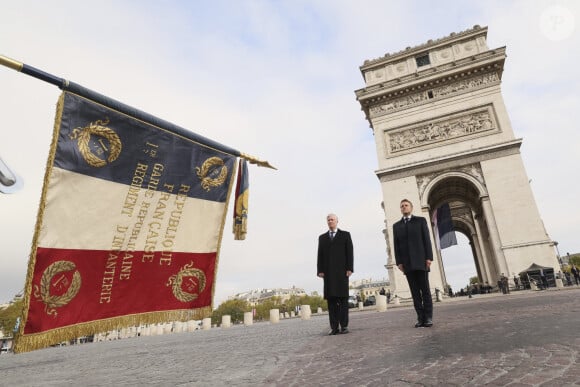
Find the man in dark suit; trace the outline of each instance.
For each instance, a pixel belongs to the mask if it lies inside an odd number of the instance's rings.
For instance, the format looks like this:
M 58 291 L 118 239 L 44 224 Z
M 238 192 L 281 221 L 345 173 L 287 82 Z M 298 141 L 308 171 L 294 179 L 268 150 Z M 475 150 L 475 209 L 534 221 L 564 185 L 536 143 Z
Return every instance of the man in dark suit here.
M 414 307 L 417 314 L 417 322 L 414 327 L 431 327 L 433 324 L 433 306 L 428 277 L 428 273 L 433 259 L 432 255 L 431 240 L 426 219 L 412 215 L 413 205 L 409 200 L 403 199 L 400 203 L 400 208 L 403 218 L 393 225 L 394 247 L 396 263 L 398 267 L 405 275 L 407 279 L 413 300 Z
M 324 279 L 324 297 L 327 301 L 329 314 L 330 325 L 331 329 L 328 335 L 344 334 L 349 332 L 348 327 L 348 309 L 349 287 L 349 278 L 353 272 L 353 246 L 350 233 L 337 228 L 338 218 L 334 213 L 327 216 L 328 231 L 319 236 L 318 243 L 317 266 L 317 276 Z

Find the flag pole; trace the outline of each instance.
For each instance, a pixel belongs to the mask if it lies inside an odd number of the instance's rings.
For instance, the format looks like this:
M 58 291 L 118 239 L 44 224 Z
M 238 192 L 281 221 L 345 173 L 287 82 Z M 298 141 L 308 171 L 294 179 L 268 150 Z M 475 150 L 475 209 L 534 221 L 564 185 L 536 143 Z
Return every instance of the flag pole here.
M 22 73 L 29 75 L 33 77 L 54 85 L 62 89 L 64 89 L 68 81 L 62 78 L 60 78 L 33 67 L 17 61 L 13 59 L 0 55 L 0 64 L 7 67 Z
M 0 65 L 13 69 L 56 86 L 63 90 L 68 91 L 144 121 L 156 126 L 166 129 L 190 139 L 201 144 L 232 155 L 246 159 L 252 164 L 273 169 L 277 169 L 267 162 L 246 154 L 185 129 L 145 112 L 139 110 L 75 83 L 53 75 L 0 54 Z

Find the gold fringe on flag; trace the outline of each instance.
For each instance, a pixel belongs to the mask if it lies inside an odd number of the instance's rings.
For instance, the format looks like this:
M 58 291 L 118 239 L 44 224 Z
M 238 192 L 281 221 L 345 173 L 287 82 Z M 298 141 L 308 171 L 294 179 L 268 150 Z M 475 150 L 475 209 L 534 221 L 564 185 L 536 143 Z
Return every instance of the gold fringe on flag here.
M 57 135 L 61 124 L 64 101 L 64 93 L 62 93 L 58 100 L 57 104 L 56 115 L 49 155 L 47 160 L 41 198 L 38 210 L 31 251 L 27 273 L 26 282 L 23 305 L 23 312 L 18 332 L 15 337 L 14 352 L 16 353 L 29 351 L 33 349 L 23 350 L 27 346 L 21 344 L 23 340 L 25 324 L 28 318 L 28 312 L 30 304 L 30 300 L 32 295 L 32 285 L 36 260 L 37 243 L 40 232 L 41 222 L 46 204 L 46 200 L 48 187 L 48 182 L 51 174 L 56 152 L 58 139 Z M 39 346 L 32 349 L 41 348 L 45 346 Z
M 203 308 L 182 310 L 175 310 L 123 316 L 73 325 L 35 334 L 19 335 L 16 338 L 16 344 L 14 348 L 14 353 L 19 353 L 31 351 L 74 339 L 85 336 L 95 335 L 94 334 L 128 327 L 155 324 L 165 322 L 199 320 L 211 316 L 212 312 L 212 308 L 209 306 Z

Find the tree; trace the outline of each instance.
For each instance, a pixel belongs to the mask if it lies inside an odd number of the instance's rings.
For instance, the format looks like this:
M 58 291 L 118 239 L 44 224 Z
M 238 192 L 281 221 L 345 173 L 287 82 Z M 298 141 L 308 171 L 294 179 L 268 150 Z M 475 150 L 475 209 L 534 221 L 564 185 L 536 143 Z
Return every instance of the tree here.
M 270 316 L 270 309 L 278 309 L 282 313 L 296 310 L 296 306 L 306 305 L 310 305 L 312 311 L 316 311 L 319 307 L 324 310 L 328 309 L 326 303 L 322 297 L 318 296 L 308 296 L 306 295 L 301 297 L 295 296 L 290 297 L 286 302 L 282 303 L 280 297 L 272 297 L 255 306 L 256 312 L 254 318 L 256 320 L 269 320 Z
M 223 315 L 230 315 L 232 323 L 243 322 L 243 312 L 254 311 L 253 319 L 257 321 L 270 320 L 270 309 L 278 309 L 280 313 L 295 311 L 297 306 L 306 305 L 310 305 L 312 311 L 316 311 L 319 307 L 323 310 L 327 310 L 327 305 L 324 299 L 317 295 L 309 296 L 305 295 L 300 297 L 293 295 L 283 303 L 281 298 L 277 296 L 272 297 L 261 302 L 253 307 L 249 305 L 246 301 L 240 300 L 229 300 L 219 305 L 212 315 L 212 323 L 217 324 L 221 323 L 221 319 Z
M 244 314 L 246 312 L 251 311 L 251 308 L 247 301 L 243 300 L 235 299 L 233 300 L 229 300 L 219 305 L 217 309 L 213 311 L 212 316 L 212 324 L 220 324 L 222 319 L 222 315 L 231 315 L 231 323 L 236 323 L 243 322 Z
M 281 309 L 281 302 L 280 297 L 273 297 L 266 300 L 255 306 L 256 312 L 254 318 L 257 320 L 269 320 L 270 316 L 270 309 Z
M 327 309 L 327 304 L 324 299 L 320 296 L 316 295 L 308 296 L 307 295 L 301 297 L 300 301 L 302 305 L 310 305 L 312 311 L 316 311 L 319 307 L 324 311 L 328 310 Z
M 0 329 L 5 335 L 9 335 L 12 333 L 16 323 L 17 318 L 22 315 L 23 307 L 23 299 L 18 299 L 12 303 L 4 309 L 0 310 Z
M 569 264 L 571 265 L 573 264 L 577 266 L 577 267 L 580 266 L 580 254 L 569 255 Z

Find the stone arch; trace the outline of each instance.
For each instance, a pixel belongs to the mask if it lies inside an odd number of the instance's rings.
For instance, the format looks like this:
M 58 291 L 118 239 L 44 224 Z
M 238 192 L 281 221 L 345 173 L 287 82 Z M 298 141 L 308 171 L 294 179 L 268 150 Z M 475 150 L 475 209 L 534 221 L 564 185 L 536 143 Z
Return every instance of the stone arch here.
M 376 69 L 396 66 L 401 62 L 416 63 L 416 51 L 401 52 L 372 60 L 360 67 L 366 81 L 364 88 L 357 90 L 356 95 L 375 135 L 379 165 L 376 173 L 382 188 L 385 213 L 385 225 L 392 225 L 400 219 L 399 200 L 404 196 L 415 202 L 417 215 L 428 217 L 445 201 L 451 201 L 454 221 L 473 237 L 472 245 L 481 266 L 481 278 L 493 285 L 504 274 L 519 273 L 534 263 L 555 268 L 559 266 L 556 252 L 543 224 L 533 197 L 520 153 L 521 140 L 515 137 L 499 86 L 506 58 L 504 49 L 491 49 L 485 44 L 478 44 L 481 54 L 486 53 L 487 63 L 483 68 L 479 62 L 457 64 L 450 59 L 430 64 L 435 71 L 425 74 L 424 91 L 417 90 L 417 80 L 412 77 L 399 77 L 395 83 L 390 77 L 377 89 Z M 469 41 L 486 43 L 487 28 L 477 28 L 422 45 L 420 49 L 433 55 L 444 48 L 452 50 L 455 45 Z M 392 226 L 384 229 L 387 246 L 387 269 L 393 291 L 403 297 L 411 297 L 407 280 L 398 269 L 392 256 L 393 236 Z M 432 290 L 445 285 L 445 277 L 438 264 L 433 264 L 430 283 Z M 460 98 L 465 93 L 469 93 L 469 98 Z

